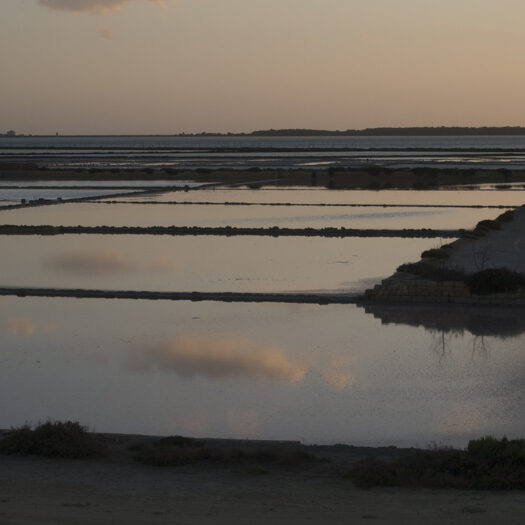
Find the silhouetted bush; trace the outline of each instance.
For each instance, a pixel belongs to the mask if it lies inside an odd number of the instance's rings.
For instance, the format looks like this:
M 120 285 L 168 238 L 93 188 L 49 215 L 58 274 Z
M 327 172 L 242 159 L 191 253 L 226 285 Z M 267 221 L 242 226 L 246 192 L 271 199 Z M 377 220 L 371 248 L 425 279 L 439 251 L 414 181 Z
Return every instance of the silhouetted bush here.
M 469 489 L 525 489 L 525 439 L 509 440 L 505 438 L 499 440 L 489 436 L 481 439 L 470 441 L 466 450 L 441 450 L 419 451 L 390 462 L 370 458 L 357 462 L 345 475 L 353 480 L 357 486 L 364 488 L 380 485 L 389 486 L 446 487 Z
M 515 215 L 514 210 L 507 210 L 507 211 L 497 217 L 495 220 L 501 223 L 511 222 L 514 218 Z
M 492 268 L 477 272 L 473 274 L 466 276 L 465 281 L 472 294 L 479 295 L 484 295 L 496 293 L 512 293 L 517 291 L 520 286 L 525 286 L 525 275 L 503 268 Z
M 65 422 L 48 422 L 37 426 L 34 430 L 28 425 L 12 430 L 4 440 L 0 441 L 0 453 L 7 454 L 39 455 L 49 457 L 72 458 L 80 458 L 101 455 L 104 451 L 104 447 L 94 436 L 87 433 L 86 428 L 75 422 L 67 421 Z
M 464 281 L 465 273 L 460 270 L 436 266 L 430 263 L 423 261 L 413 263 L 407 263 L 402 265 L 397 268 L 397 271 L 402 272 L 410 273 L 429 280 L 438 281 Z
M 421 257 L 423 258 L 427 258 L 444 259 L 449 258 L 449 253 L 447 249 L 443 248 L 433 248 L 422 252 Z

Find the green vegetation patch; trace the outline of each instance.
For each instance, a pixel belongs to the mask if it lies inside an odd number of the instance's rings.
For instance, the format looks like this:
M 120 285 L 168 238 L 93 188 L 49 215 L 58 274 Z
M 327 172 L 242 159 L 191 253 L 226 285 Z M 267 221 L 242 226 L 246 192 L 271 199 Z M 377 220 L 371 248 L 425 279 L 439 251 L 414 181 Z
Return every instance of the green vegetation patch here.
M 101 455 L 104 451 L 104 447 L 96 437 L 88 433 L 85 427 L 76 422 L 68 421 L 64 422 L 46 422 L 33 429 L 28 425 L 10 431 L 5 439 L 0 441 L 0 453 L 5 454 L 39 455 L 40 456 L 62 458 L 81 458 Z
M 361 488 L 369 488 L 375 486 L 399 486 L 439 488 L 483 489 L 507 490 L 525 488 L 525 439 L 512 440 L 487 437 L 470 441 L 466 450 L 441 450 L 419 451 L 389 462 L 371 458 L 357 462 L 345 475 Z

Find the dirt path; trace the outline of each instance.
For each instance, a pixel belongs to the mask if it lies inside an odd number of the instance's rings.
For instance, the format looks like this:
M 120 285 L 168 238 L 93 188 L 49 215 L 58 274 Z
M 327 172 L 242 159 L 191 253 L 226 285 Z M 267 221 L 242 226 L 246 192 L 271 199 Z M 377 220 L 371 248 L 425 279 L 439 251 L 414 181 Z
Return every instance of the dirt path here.
M 159 468 L 120 463 L 71 461 L 2 457 L 0 461 L 0 525 L 29 524 L 79 525 L 84 524 L 232 524 L 355 523 L 446 524 L 492 524 L 502 520 L 507 524 L 523 523 L 525 512 L 525 492 L 509 492 L 505 493 L 443 490 L 377 489 L 366 491 L 355 488 L 349 480 L 311 473 L 281 472 L 259 475 L 233 470 L 201 467 Z

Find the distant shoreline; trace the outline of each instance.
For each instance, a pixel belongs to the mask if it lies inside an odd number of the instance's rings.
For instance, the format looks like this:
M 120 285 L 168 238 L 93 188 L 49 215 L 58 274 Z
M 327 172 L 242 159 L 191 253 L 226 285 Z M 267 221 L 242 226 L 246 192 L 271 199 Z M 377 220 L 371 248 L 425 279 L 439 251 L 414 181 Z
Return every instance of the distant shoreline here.
M 399 136 L 405 137 L 416 136 L 500 136 L 525 135 L 525 127 L 519 126 L 485 127 L 451 127 L 443 126 L 439 127 L 424 126 L 420 127 L 383 127 L 359 129 L 336 130 L 306 129 L 295 128 L 291 129 L 279 129 L 257 130 L 250 132 L 242 132 L 238 133 L 224 132 L 175 133 L 171 134 L 164 133 L 156 134 L 127 134 L 123 133 L 111 134 L 86 134 L 82 133 L 74 134 L 0 134 L 0 138 L 8 138 L 12 139 L 23 138 L 68 138 L 91 137 L 103 138 L 110 137 L 183 137 L 193 138 L 198 137 L 313 137 L 325 136 L 330 137 L 384 137 Z

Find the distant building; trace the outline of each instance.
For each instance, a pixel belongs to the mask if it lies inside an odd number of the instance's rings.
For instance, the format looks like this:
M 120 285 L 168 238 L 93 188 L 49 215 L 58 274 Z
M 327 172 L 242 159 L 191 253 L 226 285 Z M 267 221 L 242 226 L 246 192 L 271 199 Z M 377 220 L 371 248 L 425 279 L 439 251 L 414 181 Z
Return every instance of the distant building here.
M 9 137 L 14 137 L 16 136 L 16 132 L 14 130 L 10 130 L 6 132 L 6 136 Z

